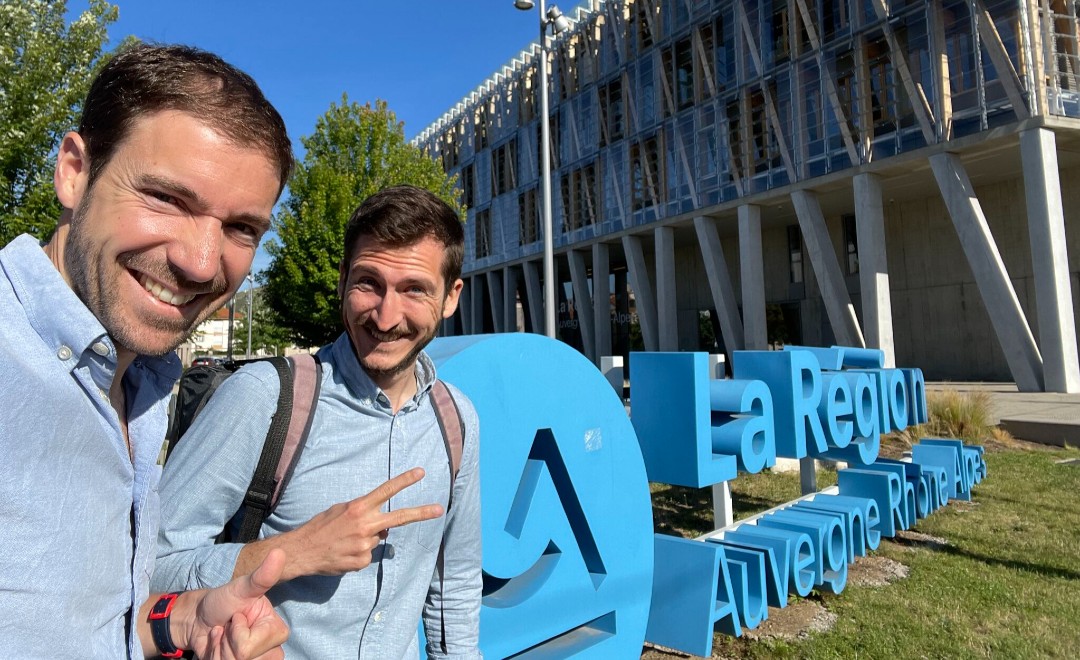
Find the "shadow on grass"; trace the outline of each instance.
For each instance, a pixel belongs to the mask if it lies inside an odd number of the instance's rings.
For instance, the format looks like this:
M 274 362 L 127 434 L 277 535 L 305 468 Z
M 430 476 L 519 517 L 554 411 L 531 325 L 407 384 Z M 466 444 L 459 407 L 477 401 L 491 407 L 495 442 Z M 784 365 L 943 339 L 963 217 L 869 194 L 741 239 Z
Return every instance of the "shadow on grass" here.
M 905 538 L 898 536 L 889 540 L 899 545 L 922 548 L 932 552 L 938 552 L 975 561 L 992 566 L 996 566 L 1053 578 L 1060 578 L 1070 580 L 1080 580 L 1080 572 L 1069 569 L 1010 559 L 1003 559 L 969 551 L 948 543 L 941 543 L 931 538 L 926 540 L 920 539 Z
M 941 552 L 978 561 L 988 565 L 997 566 L 1050 577 L 1054 577 L 1072 580 L 1080 580 L 1080 572 L 1068 569 L 1008 559 L 1002 559 L 972 552 L 951 545 L 937 548 Z

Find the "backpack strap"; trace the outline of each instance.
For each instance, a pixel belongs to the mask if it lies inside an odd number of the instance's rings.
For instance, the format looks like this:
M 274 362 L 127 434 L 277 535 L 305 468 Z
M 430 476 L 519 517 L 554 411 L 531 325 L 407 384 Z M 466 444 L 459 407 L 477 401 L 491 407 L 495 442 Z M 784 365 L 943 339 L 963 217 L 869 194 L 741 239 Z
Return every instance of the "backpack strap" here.
M 445 383 L 436 378 L 429 395 L 444 441 L 450 466 L 450 493 L 448 499 L 447 514 L 453 501 L 453 490 L 456 477 L 460 469 L 462 456 L 465 430 L 458 407 Z M 445 613 L 443 600 L 445 569 L 444 546 L 440 543 L 437 559 L 437 569 L 440 585 L 440 646 L 443 654 L 448 653 L 446 640 Z
M 319 392 L 321 366 L 312 355 L 299 355 L 292 358 L 275 357 L 268 360 L 277 371 L 280 385 L 276 411 L 269 426 L 261 454 L 241 507 L 240 530 L 234 541 L 244 543 L 257 539 L 262 524 L 276 506 L 306 442 Z
M 451 495 L 448 505 L 452 502 L 453 489 L 456 477 L 460 469 L 462 456 L 465 430 L 458 407 L 445 383 L 440 380 L 436 379 L 429 394 L 442 434 L 447 453 L 450 466 L 450 485 Z

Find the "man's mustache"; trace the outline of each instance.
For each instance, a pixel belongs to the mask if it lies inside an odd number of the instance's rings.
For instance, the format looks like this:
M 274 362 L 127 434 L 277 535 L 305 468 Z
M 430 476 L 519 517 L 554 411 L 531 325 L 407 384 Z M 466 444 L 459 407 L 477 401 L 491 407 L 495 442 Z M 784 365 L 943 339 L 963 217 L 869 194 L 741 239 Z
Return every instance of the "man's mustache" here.
M 369 320 L 361 325 L 371 336 L 380 341 L 390 342 L 399 339 L 411 337 L 413 333 L 407 324 L 402 324 L 388 331 L 383 331 L 378 328 L 373 321 Z

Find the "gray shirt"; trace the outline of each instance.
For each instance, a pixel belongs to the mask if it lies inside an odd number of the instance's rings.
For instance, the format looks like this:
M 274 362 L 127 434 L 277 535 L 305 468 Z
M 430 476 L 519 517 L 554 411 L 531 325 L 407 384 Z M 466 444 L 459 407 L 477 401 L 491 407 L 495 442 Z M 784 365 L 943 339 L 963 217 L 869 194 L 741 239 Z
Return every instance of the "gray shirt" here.
M 128 409 L 128 431 L 133 457 L 129 457 L 119 420 L 107 397 L 116 367 L 116 350 L 101 324 L 74 294 L 33 237 L 23 235 L 0 251 L 0 459 L 5 467 L 0 492 L 0 658 L 143 657 L 131 615 L 147 598 L 157 533 L 159 467 L 156 462 L 166 432 L 169 391 L 181 370 L 174 354 L 161 358 L 138 357 L 125 373 L 123 383 Z
M 268 595 L 293 632 L 285 646 L 287 656 L 313 659 L 418 657 L 418 629 L 421 615 L 429 642 L 427 650 L 432 657 L 478 658 L 478 624 L 481 590 L 480 507 L 478 473 L 478 421 L 472 405 L 460 391 L 450 387 L 466 429 L 461 467 L 455 482 L 452 508 L 445 517 L 389 530 L 385 552 L 377 551 L 370 567 L 341 576 L 307 576 L 275 587 Z M 334 504 L 362 496 L 390 478 L 416 466 L 425 468 L 425 478 L 389 500 L 391 510 L 436 502 L 447 506 L 450 471 L 445 446 L 428 394 L 436 375 L 430 359 L 422 353 L 417 364 L 418 394 L 394 415 L 386 397 L 361 369 L 346 334 L 317 353 L 323 364 L 321 390 L 306 447 L 277 508 L 261 527 L 261 538 L 294 529 Z M 241 544 L 214 544 L 214 539 L 240 505 L 260 453 L 279 390 L 278 377 L 270 364 L 258 363 L 242 368 L 220 387 L 174 450 L 162 481 L 162 522 L 154 587 L 163 590 L 221 585 L 231 577 Z M 441 542 L 445 555 L 445 581 L 441 590 L 435 564 Z M 438 652 L 441 627 L 440 596 L 444 614 L 449 655 Z

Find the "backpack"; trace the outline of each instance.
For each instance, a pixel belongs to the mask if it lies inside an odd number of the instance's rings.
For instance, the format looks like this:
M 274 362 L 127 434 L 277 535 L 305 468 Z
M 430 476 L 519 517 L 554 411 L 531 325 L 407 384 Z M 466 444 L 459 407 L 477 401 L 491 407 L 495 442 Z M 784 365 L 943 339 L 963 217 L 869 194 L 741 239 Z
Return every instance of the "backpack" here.
M 232 518 L 239 516 L 239 532 L 232 536 L 227 525 L 218 538 L 219 542 L 247 543 L 256 540 L 262 524 L 276 507 L 304 448 L 318 400 L 321 381 L 322 365 L 313 355 L 299 354 L 289 358 L 275 357 L 258 360 L 233 361 L 189 368 L 182 376 L 167 437 L 166 461 L 176 445 L 220 385 L 244 364 L 260 361 L 270 362 L 276 370 L 280 384 L 277 406 L 265 438 L 261 454 L 241 507 Z M 443 438 L 450 466 L 450 494 L 447 511 L 452 503 L 453 486 L 460 467 L 465 431 L 457 406 L 445 383 L 437 379 L 429 394 Z

